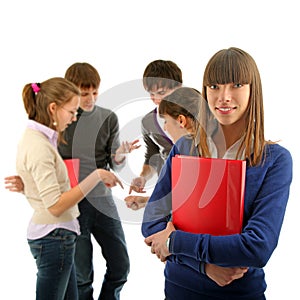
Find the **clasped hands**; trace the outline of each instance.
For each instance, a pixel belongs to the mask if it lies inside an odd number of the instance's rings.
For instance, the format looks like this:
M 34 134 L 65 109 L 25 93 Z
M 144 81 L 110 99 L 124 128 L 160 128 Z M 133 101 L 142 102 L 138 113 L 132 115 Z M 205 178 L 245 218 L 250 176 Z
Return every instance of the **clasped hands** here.
M 247 271 L 248 271 L 248 267 L 223 267 L 213 264 L 206 263 L 205 266 L 206 275 L 217 284 L 222 287 L 223 287 L 229 284 L 233 281 L 242 278 Z M 162 262 L 165 262 L 168 256 L 171 255 L 167 246 L 167 240 L 171 233 L 176 230 L 172 222 L 168 222 L 165 229 L 150 236 L 145 238 L 145 242 L 151 249 L 151 253 L 156 255 Z

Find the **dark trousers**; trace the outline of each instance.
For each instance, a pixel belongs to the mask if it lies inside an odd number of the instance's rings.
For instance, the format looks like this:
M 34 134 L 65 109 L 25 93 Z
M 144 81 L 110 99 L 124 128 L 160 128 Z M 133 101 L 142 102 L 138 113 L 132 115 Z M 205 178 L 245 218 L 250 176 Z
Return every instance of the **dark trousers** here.
M 115 300 L 120 299 L 120 292 L 127 279 L 129 271 L 129 259 L 122 225 L 119 219 L 108 215 L 102 212 L 97 209 L 86 199 L 79 203 L 80 214 L 79 219 L 81 234 L 77 239 L 75 256 L 75 260 L 78 291 L 80 300 L 89 300 L 93 299 L 93 281 L 94 277 L 93 256 L 93 247 L 91 239 L 92 235 L 100 246 L 103 257 L 106 262 L 106 271 L 98 299 L 105 300 Z M 95 253 L 95 255 L 100 255 L 100 253 Z M 102 197 L 99 201 L 103 201 Z
M 230 296 L 218 297 L 212 297 L 205 295 L 196 293 L 190 290 L 186 289 L 181 286 L 172 283 L 166 280 L 165 281 L 165 296 L 166 294 L 165 300 L 181 300 L 185 299 L 192 300 L 226 300 L 237 299 L 238 296 L 234 297 L 234 295 Z M 243 296 L 243 299 L 248 300 L 266 300 L 265 295 L 260 295 L 262 296 L 250 297 Z

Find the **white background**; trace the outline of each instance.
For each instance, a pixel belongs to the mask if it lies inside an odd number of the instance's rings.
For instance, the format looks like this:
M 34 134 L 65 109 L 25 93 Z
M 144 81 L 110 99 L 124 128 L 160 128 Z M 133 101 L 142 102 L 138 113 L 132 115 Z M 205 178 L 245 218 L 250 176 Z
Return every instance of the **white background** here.
M 40 82 L 53 76 L 63 76 L 67 67 L 77 61 L 87 61 L 97 68 L 102 78 L 100 89 L 101 93 L 125 82 L 141 79 L 144 69 L 149 62 L 156 59 L 166 59 L 175 61 L 183 71 L 184 84 L 201 90 L 202 76 L 207 61 L 218 50 L 232 46 L 240 47 L 250 53 L 256 61 L 261 73 L 264 91 L 266 135 L 268 139 L 277 140 L 291 151 L 294 161 L 294 178 L 286 214 L 278 246 L 265 269 L 268 286 L 267 295 L 271 300 L 283 299 L 288 294 L 292 300 L 297 297 L 298 285 L 299 255 L 298 233 L 299 229 L 299 143 L 296 132 L 299 128 L 298 122 L 300 53 L 299 38 L 300 21 L 296 8 L 297 1 L 258 1 L 224 0 L 209 1 L 191 0 L 113 1 L 89 0 L 15 1 L 1 1 L 0 10 L 0 35 L 1 39 L 0 76 L 2 105 L 1 128 L 1 176 L 15 174 L 15 157 L 17 142 L 26 122 L 21 96 L 22 87 L 29 82 Z M 1 240 L 1 295 L 7 295 L 5 299 L 34 299 L 35 283 L 35 265 L 26 242 L 26 228 L 32 211 L 23 195 L 7 192 L 1 184 L 1 216 L 0 220 Z M 115 188 L 114 193 L 118 194 L 118 206 L 121 210 L 131 263 L 131 272 L 122 292 L 122 299 L 163 299 L 163 266 L 144 244 L 140 229 L 141 212 L 129 212 L 121 200 L 127 195 L 128 184 L 123 191 Z M 141 116 L 152 108 L 150 100 L 141 105 L 126 105 L 116 110 L 122 130 L 131 119 Z M 99 291 L 104 265 L 99 248 L 95 246 L 95 290 Z M 142 163 L 143 148 L 128 158 L 128 167 L 138 172 Z M 102 104 L 100 93 L 99 104 L 107 107 L 107 102 Z

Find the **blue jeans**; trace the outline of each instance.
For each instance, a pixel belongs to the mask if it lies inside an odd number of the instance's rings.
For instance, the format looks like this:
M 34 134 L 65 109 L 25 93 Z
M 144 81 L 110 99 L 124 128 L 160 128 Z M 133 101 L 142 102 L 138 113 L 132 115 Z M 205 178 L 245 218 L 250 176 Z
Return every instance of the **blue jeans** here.
M 123 230 L 120 220 L 116 217 L 117 211 L 116 206 L 111 206 L 115 211 L 113 217 L 101 212 L 97 209 L 85 199 L 79 203 L 80 214 L 79 219 L 81 234 L 78 236 L 76 245 L 75 260 L 78 291 L 80 300 L 93 300 L 93 288 L 92 286 L 94 277 L 93 258 L 93 247 L 91 239 L 92 234 L 101 248 L 103 257 L 106 261 L 106 271 L 98 300 L 115 300 L 120 299 L 120 292 L 127 279 L 129 271 L 129 258 Z M 97 201 L 105 201 L 103 198 Z
M 76 283 L 76 274 L 74 261 L 76 237 L 77 237 L 76 233 L 63 229 L 56 229 L 44 237 L 36 240 L 28 240 L 31 252 L 36 262 L 37 267 L 36 296 L 36 300 L 74 300 L 78 299 L 78 295 Z

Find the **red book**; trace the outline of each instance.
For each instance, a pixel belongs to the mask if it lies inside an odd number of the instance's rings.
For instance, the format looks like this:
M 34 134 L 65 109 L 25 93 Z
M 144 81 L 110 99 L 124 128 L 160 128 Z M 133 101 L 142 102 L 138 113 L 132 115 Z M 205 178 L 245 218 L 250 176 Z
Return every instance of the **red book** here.
M 65 159 L 64 161 L 68 171 L 68 175 L 70 182 L 70 184 L 71 188 L 72 188 L 78 184 L 79 172 L 79 170 L 80 160 L 76 158 L 72 159 Z
M 241 160 L 234 160 L 211 158 L 205 158 L 190 156 L 178 155 L 172 158 L 172 218 L 174 226 L 178 229 L 193 233 L 201 233 L 215 235 L 227 235 L 240 233 L 242 228 L 244 201 L 246 162 Z

